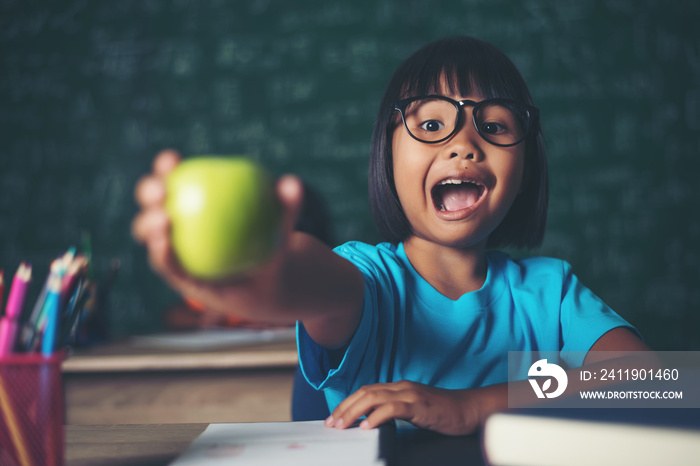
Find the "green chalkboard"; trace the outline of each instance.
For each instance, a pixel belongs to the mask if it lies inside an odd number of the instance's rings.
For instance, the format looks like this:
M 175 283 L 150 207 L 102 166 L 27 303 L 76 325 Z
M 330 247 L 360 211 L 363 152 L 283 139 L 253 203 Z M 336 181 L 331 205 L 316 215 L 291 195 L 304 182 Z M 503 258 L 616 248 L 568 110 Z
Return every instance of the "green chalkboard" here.
M 551 208 L 545 245 L 529 254 L 553 255 L 570 261 L 581 279 L 623 316 L 634 322 L 651 344 L 661 349 L 700 349 L 700 191 L 695 180 L 700 172 L 700 11 L 696 1 L 631 0 L 415 1 L 400 0 L 308 1 L 262 0 L 234 1 L 212 0 L 71 0 L 39 1 L 1 0 L 0 5 L 0 266 L 11 272 L 23 260 L 33 261 L 39 275 L 49 262 L 88 232 L 92 240 L 94 268 L 105 271 L 113 257 L 123 264 L 108 300 L 110 328 L 116 336 L 159 329 L 162 309 L 176 298 L 149 270 L 143 250 L 130 238 L 130 222 L 136 210 L 132 193 L 137 178 L 148 171 L 153 156 L 160 148 L 173 147 L 185 153 L 245 153 L 264 162 L 273 173 L 296 172 L 322 197 L 331 216 L 335 244 L 351 239 L 380 242 L 369 214 L 366 175 L 371 130 L 380 97 L 393 69 L 412 51 L 431 40 L 451 34 L 469 34 L 495 43 L 519 66 L 541 111 L 551 171 Z

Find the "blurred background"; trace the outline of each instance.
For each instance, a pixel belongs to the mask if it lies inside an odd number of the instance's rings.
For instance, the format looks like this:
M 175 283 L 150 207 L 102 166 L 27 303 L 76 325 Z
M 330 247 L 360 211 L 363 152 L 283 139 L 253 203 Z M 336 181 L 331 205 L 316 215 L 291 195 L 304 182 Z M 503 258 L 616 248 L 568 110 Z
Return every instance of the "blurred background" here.
M 121 264 L 101 310 L 112 337 L 159 331 L 163 326 L 162 310 L 179 300 L 148 268 L 144 250 L 130 239 L 130 222 L 136 211 L 132 188 L 160 149 L 173 146 L 184 154 L 246 154 L 263 162 L 275 175 L 294 171 L 319 195 L 330 213 L 334 245 L 350 240 L 381 242 L 370 217 L 367 192 L 367 163 L 372 127 L 381 95 L 395 67 L 419 46 L 446 35 L 467 34 L 492 42 L 513 59 L 530 86 L 546 137 L 551 174 L 551 199 L 547 234 L 542 249 L 512 252 L 517 255 L 551 255 L 569 261 L 581 280 L 624 317 L 637 326 L 652 347 L 662 350 L 700 350 L 700 189 L 696 180 L 700 168 L 700 4 L 690 0 L 489 0 L 434 1 L 386 0 L 323 1 L 257 0 L 94 0 L 0 0 L 0 265 L 8 276 L 25 259 L 35 266 L 35 294 L 52 260 L 72 245 L 91 247 L 94 274 L 110 279 L 115 259 Z

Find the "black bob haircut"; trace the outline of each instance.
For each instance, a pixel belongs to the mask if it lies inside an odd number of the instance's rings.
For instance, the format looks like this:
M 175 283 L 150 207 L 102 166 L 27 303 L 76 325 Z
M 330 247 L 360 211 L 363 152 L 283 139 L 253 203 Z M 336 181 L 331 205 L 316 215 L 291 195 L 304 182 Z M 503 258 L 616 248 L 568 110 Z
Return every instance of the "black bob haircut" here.
M 533 106 L 531 97 L 523 78 L 511 60 L 496 47 L 486 42 L 468 36 L 458 36 L 440 39 L 418 50 L 400 65 L 392 77 L 381 102 L 372 137 L 369 171 L 369 192 L 372 214 L 380 232 L 387 241 L 396 244 L 405 240 L 412 234 L 412 229 L 400 203 L 393 180 L 392 145 L 393 132 L 398 126 L 393 106 L 400 99 L 412 96 L 439 93 L 445 81 L 451 92 L 465 96 L 476 94 L 484 98 L 508 98 Z M 538 124 L 525 141 L 525 167 L 521 190 L 503 221 L 489 236 L 487 244 L 489 248 L 503 247 L 532 248 L 541 245 L 545 231 L 548 200 L 548 184 L 547 165 L 543 137 Z

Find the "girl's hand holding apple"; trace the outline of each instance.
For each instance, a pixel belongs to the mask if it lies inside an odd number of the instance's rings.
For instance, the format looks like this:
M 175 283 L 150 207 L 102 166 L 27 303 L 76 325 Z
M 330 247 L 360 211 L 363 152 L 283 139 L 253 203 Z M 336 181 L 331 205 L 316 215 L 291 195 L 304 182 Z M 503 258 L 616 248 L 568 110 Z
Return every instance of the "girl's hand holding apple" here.
M 171 236 L 174 250 L 181 265 L 191 276 L 205 280 L 219 280 L 245 272 L 260 265 L 270 257 L 278 245 L 281 209 L 272 179 L 260 165 L 246 157 L 196 157 L 181 163 L 167 175 L 166 184 L 167 197 L 165 207 L 171 221 Z
M 282 177 L 275 185 L 260 167 L 246 158 L 197 158 L 182 162 L 179 154 L 169 149 L 158 154 L 153 163 L 153 171 L 138 182 L 135 192 L 136 200 L 141 208 L 132 225 L 133 237 L 147 247 L 150 265 L 176 290 L 185 296 L 201 300 L 210 309 L 230 313 L 233 289 L 248 306 L 240 306 L 239 309 L 255 309 L 250 294 L 265 288 L 265 283 L 271 283 L 283 259 L 283 252 L 300 206 L 303 192 L 300 180 L 292 176 Z

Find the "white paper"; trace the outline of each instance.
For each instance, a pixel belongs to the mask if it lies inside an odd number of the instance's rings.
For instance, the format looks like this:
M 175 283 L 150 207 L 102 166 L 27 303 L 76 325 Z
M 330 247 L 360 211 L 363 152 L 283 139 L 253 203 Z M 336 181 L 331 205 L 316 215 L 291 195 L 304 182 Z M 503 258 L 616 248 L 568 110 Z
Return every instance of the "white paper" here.
M 379 429 L 363 430 L 356 428 L 341 430 L 325 427 L 322 420 L 299 422 L 227 423 L 210 424 L 206 429 L 171 466 L 186 466 L 259 465 L 263 466 L 278 465 L 301 465 L 305 466 L 326 465 L 340 466 L 385 465 L 384 461 L 379 459 Z

